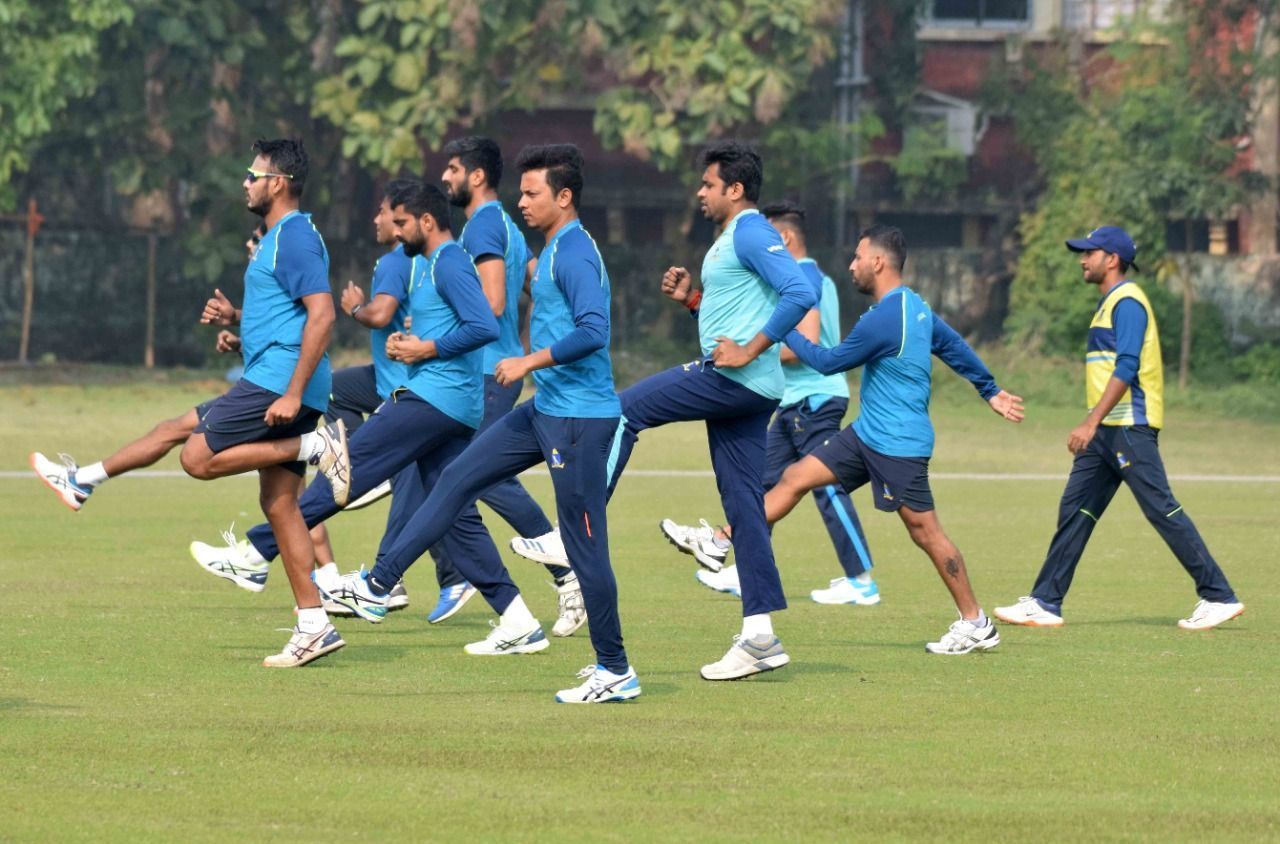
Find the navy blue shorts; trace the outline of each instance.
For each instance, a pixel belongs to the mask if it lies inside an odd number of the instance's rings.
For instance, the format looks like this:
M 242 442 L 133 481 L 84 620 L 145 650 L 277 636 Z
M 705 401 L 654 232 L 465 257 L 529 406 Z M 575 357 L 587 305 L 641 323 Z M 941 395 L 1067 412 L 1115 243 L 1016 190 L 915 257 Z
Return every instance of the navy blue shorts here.
M 298 415 L 291 423 L 270 427 L 265 420 L 266 411 L 281 395 L 241 379 L 223 396 L 216 400 L 192 432 L 205 435 L 206 443 L 212 452 L 217 453 L 240 444 L 269 440 L 286 439 L 314 431 L 322 412 L 303 405 Z M 305 465 L 301 460 L 280 465 L 301 476 L 305 475 Z
M 198 404 L 194 409 L 197 416 L 198 423 L 204 420 L 212 408 L 222 397 L 220 396 Z
M 848 426 L 809 453 L 833 472 L 846 492 L 851 493 L 868 482 L 872 484 L 874 506 L 881 511 L 894 512 L 904 505 L 915 512 L 932 511 L 935 507 L 928 480 L 928 457 L 895 457 L 882 454 L 872 449 L 860 440 L 852 426 Z

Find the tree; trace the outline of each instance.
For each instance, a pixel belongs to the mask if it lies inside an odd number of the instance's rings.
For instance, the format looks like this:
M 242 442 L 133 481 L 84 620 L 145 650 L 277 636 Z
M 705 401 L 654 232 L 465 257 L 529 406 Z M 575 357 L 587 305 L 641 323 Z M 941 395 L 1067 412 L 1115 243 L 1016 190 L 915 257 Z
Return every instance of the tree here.
M 1182 280 L 1183 311 L 1179 379 L 1184 387 L 1189 373 L 1193 335 L 1191 269 L 1187 256 L 1178 264 L 1166 253 L 1165 226 L 1171 220 L 1224 219 L 1265 182 L 1239 158 L 1239 142 L 1248 135 L 1252 114 L 1251 85 L 1276 75 L 1275 63 L 1260 53 L 1258 31 L 1268 19 L 1255 2 L 1204 3 L 1187 0 L 1170 4 L 1165 20 L 1138 22 L 1114 46 L 1073 67 L 1066 46 L 1031 64 L 1022 76 L 1007 80 L 994 96 L 1012 112 L 1022 142 L 1034 154 L 1046 183 L 1036 208 L 1022 219 L 1021 231 L 1025 248 L 1013 285 L 1011 328 L 1041 337 L 1054 352 L 1078 346 L 1078 326 L 1091 305 L 1070 293 L 1080 277 L 1061 241 L 1103 223 L 1123 224 L 1138 240 L 1142 265 L 1165 275 L 1176 269 Z

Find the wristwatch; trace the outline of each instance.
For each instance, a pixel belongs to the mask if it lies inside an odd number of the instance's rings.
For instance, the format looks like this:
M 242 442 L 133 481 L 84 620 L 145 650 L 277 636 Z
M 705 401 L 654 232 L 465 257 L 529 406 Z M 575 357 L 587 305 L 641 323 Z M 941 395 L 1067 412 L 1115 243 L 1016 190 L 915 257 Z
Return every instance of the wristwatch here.
M 361 303 L 354 306 L 349 314 L 353 318 L 355 318 L 358 312 L 364 307 L 364 303 Z

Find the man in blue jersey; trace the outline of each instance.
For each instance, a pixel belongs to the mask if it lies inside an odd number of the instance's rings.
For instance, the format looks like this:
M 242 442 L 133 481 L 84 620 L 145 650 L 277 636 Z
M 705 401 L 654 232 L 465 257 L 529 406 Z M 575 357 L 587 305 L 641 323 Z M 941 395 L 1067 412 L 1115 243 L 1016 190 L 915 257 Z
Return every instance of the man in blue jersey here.
M 1186 512 L 1172 494 L 1158 448 L 1158 436 L 1163 424 L 1163 367 L 1155 315 L 1142 289 L 1128 278 L 1129 270 L 1137 271 L 1135 243 L 1123 229 L 1104 225 L 1080 239 L 1065 241 L 1068 249 L 1079 254 L 1084 283 L 1098 286 L 1101 298 L 1089 328 L 1086 361 L 1086 397 L 1089 411 L 1084 421 L 1070 432 L 1067 445 L 1075 460 L 1060 502 L 1057 528 L 1031 593 L 1013 605 L 994 609 L 996 617 L 1005 623 L 1053 628 L 1064 625 L 1061 607 L 1090 536 L 1122 482 L 1129 487 L 1144 514 L 1195 583 L 1200 598 L 1189 617 L 1178 621 L 1180 629 L 1209 630 L 1244 613 L 1244 608 Z
M 394 547 L 371 571 L 348 575 L 342 588 L 329 597 L 349 604 L 371 620 L 383 614 L 387 592 L 423 550 L 444 536 L 459 513 L 495 483 L 545 461 L 555 490 L 560 528 L 571 565 L 581 584 L 596 662 L 579 673 L 584 683 L 556 694 L 558 703 L 595 703 L 638 697 L 641 684 L 626 657 L 617 609 L 617 587 L 610 564 L 606 512 L 607 463 L 618 425 L 619 411 L 608 350 L 610 289 L 607 272 L 595 243 L 579 223 L 577 212 L 583 186 L 581 151 L 570 144 L 525 147 L 519 157 L 521 199 L 519 205 L 527 224 L 542 231 L 547 240 L 532 281 L 531 353 L 501 360 L 494 371 L 500 385 L 518 383 L 531 372 L 538 387 L 535 397 L 494 422 L 446 470 Z M 546 638 L 511 584 L 484 584 L 471 577 L 496 610 L 509 601 L 497 626 L 485 640 L 466 647 L 470 654 L 532 653 L 547 648 Z
M 519 300 L 533 260 L 523 234 L 504 210 L 497 193 L 503 170 L 503 161 L 499 145 L 487 137 L 471 136 L 450 141 L 443 150 L 448 162 L 441 178 L 451 205 L 463 208 L 467 221 L 458 239 L 475 263 L 486 296 L 499 323 L 500 338 L 484 349 L 485 412 L 479 434 L 516 406 L 524 383 L 499 384 L 494 374 L 498 361 L 523 355 L 519 324 Z M 579 581 L 568 566 L 562 541 L 537 503 L 514 476 L 501 481 L 479 497 L 518 532 L 512 543 L 513 550 L 544 564 L 555 581 L 560 614 L 552 629 L 553 636 L 571 636 L 586 620 Z
M 263 217 L 268 229 L 245 273 L 245 296 L 240 322 L 245 374 L 198 424 L 180 452 L 183 468 L 195 478 L 208 479 L 255 470 L 259 471 L 262 509 L 277 537 L 298 610 L 298 622 L 284 650 L 263 660 L 268 667 L 296 667 L 332 652 L 345 644 L 328 620 L 310 575 L 314 559 L 312 542 L 298 508 L 298 485 L 307 461 L 319 466 L 345 499 L 348 476 L 346 437 L 342 424 L 313 430 L 326 407 L 331 378 L 326 349 L 336 317 L 328 277 L 328 255 L 322 237 L 298 206 L 308 173 L 307 153 L 299 139 L 259 140 L 253 147 L 256 154 L 244 183 L 248 209 Z
M 788 346 L 779 350 L 785 378 L 785 391 L 778 411 L 769 428 L 767 444 L 768 461 L 764 483 L 766 492 L 777 483 L 786 468 L 839 431 L 848 406 L 849 388 L 843 374 L 824 375 L 799 361 Z M 872 561 L 859 517 L 847 493 L 836 483 L 814 490 L 814 499 L 845 575 L 832 580 L 826 589 L 812 590 L 810 596 L 816 603 L 872 605 L 880 602 L 879 590 L 870 573 Z M 779 232 L 785 245 L 820 294 L 820 306 L 809 311 L 796 328 L 809 341 L 831 348 L 840 341 L 839 297 L 834 283 L 808 255 L 804 232 L 805 211 L 794 202 L 785 201 L 762 207 L 761 212 Z M 710 588 L 740 597 L 740 585 L 736 566 L 725 566 L 719 571 L 711 570 L 723 561 L 731 545 L 724 531 L 715 531 L 704 522 L 700 527 L 682 526 L 666 518 L 660 525 L 665 536 L 679 549 L 707 562 L 710 568 L 697 570 L 697 579 Z
M 387 194 L 393 222 L 406 255 L 414 259 L 410 288 L 411 331 L 389 334 L 386 343 L 387 356 L 408 366 L 399 385 L 350 439 L 351 493 L 358 497 L 408 467 L 417 473 L 422 490 L 431 490 L 443 468 L 463 450 L 481 421 L 483 400 L 481 373 L 482 347 L 497 337 L 498 330 L 470 258 L 452 237 L 447 200 L 439 189 L 418 180 L 403 180 Z M 451 521 L 447 534 L 439 538 L 465 577 L 488 596 L 489 585 L 510 586 L 509 576 L 475 506 L 470 506 Z M 328 479 L 318 478 L 300 500 L 302 518 L 309 527 L 319 524 L 341 510 Z M 259 558 L 270 559 L 279 551 L 279 541 L 269 524 L 250 528 L 245 539 Z M 405 527 L 385 536 L 379 551 L 380 558 L 398 540 Z M 337 588 L 325 578 L 317 581 L 327 596 Z
M 123 446 L 101 461 L 80 467 L 70 455 L 61 452 L 57 463 L 39 452 L 29 454 L 29 463 L 40 479 L 72 512 L 78 512 L 96 489 L 108 480 L 154 464 L 186 441 L 217 398 L 213 398 L 199 404 L 179 416 L 159 422 L 149 432 Z M 239 336 L 223 329 L 216 337 L 215 350 L 220 353 L 238 353 L 240 349 Z M 266 228 L 261 222 L 252 232 L 245 244 L 248 260 L 252 259 Z M 220 290 L 215 290 L 215 298 L 226 301 Z M 204 323 L 211 322 L 206 305 Z M 232 313 L 236 310 L 226 302 Z
M 407 377 L 407 366 L 386 356 L 386 341 L 391 334 L 402 331 L 408 314 L 411 259 L 397 239 L 387 196 L 402 190 L 410 183 L 405 179 L 388 183 L 373 222 L 375 241 L 381 245 L 394 247 L 375 264 L 372 282 L 372 299 L 366 300 L 363 290 L 350 281 L 342 294 L 341 309 L 370 330 L 372 364 L 335 371 L 326 420 L 344 422 L 349 439 L 361 427 L 367 414 L 373 413 Z M 238 540 L 227 530 L 225 545 L 216 546 L 194 541 L 189 548 L 194 558 L 208 571 L 249 588 L 249 584 L 264 586 L 270 566 L 249 540 Z M 416 468 L 406 467 L 393 478 L 395 497 L 389 512 L 385 536 L 394 537 L 407 517 L 425 497 Z M 437 562 L 437 579 L 440 585 L 440 600 L 427 618 L 434 624 L 453 615 L 475 592 L 448 562 Z M 317 524 L 311 530 L 318 566 L 314 577 L 334 581 L 339 575 L 324 524 Z M 401 609 L 409 603 L 403 584 L 398 585 L 391 609 Z M 331 614 L 350 614 L 344 607 L 332 605 L 326 607 Z M 346 509 L 354 509 L 358 502 L 353 500 Z
M 855 287 L 876 301 L 837 347 L 824 349 L 794 330 L 784 338 L 800 360 L 825 375 L 863 367 L 857 420 L 789 467 L 764 499 L 770 525 L 784 517 L 812 490 L 837 483 L 850 493 L 870 482 L 877 510 L 897 512 L 915 543 L 930 557 L 961 614 L 939 641 L 926 644 L 929 654 L 962 654 L 996 647 L 1000 636 L 974 597 L 962 555 L 945 534 L 936 515 L 927 472 L 935 435 L 927 412 L 931 391 L 931 355 L 936 355 L 972 383 L 996 413 L 1015 423 L 1023 419 L 1022 399 L 999 388 L 982 362 L 955 331 L 937 317 L 920 297 L 902 283 L 901 272 L 906 260 L 906 241 L 897 228 L 875 225 L 862 232 L 850 270 Z
M 723 658 L 700 669 L 704 680 L 729 680 L 782 667 L 791 659 L 774 633 L 770 613 L 786 607 L 764 516 L 762 469 L 765 465 L 768 423 L 786 389 L 777 343 L 818 303 L 818 292 L 788 252 L 780 236 L 756 208 L 763 177 L 762 159 L 752 149 L 730 141 L 708 147 L 701 155 L 703 171 L 698 197 L 705 215 L 723 229 L 703 261 L 701 292 L 690 295 L 691 276 L 684 267 L 671 267 L 662 277 L 663 294 L 685 305 L 697 316 L 703 357 L 642 380 L 621 394 L 623 429 L 610 479 L 613 491 L 641 431 L 677 421 L 705 420 L 713 468 L 725 513 L 736 530 L 744 618 L 741 634 Z

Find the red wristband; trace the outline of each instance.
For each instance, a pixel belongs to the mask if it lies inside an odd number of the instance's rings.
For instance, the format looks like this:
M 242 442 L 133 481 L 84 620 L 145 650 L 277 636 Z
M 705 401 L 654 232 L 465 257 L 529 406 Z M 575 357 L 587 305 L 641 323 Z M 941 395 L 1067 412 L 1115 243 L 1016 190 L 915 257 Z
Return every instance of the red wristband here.
M 702 291 L 694 291 L 692 295 L 687 298 L 684 304 L 691 311 L 696 311 L 698 308 L 702 299 Z

